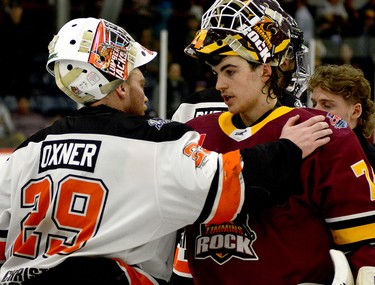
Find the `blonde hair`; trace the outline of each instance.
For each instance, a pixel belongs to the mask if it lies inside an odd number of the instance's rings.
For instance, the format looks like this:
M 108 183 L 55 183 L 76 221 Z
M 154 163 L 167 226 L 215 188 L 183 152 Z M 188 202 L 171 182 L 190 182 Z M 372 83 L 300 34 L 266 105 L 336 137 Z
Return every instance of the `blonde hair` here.
M 359 118 L 357 128 L 367 137 L 369 137 L 374 129 L 375 121 L 375 114 L 374 103 L 371 97 L 371 86 L 368 80 L 364 76 L 363 71 L 348 64 L 340 65 L 332 65 L 323 65 L 316 68 L 308 83 L 308 91 L 312 92 L 315 88 L 319 87 L 326 91 L 343 97 L 348 102 L 353 104 L 360 103 L 362 107 L 362 113 Z

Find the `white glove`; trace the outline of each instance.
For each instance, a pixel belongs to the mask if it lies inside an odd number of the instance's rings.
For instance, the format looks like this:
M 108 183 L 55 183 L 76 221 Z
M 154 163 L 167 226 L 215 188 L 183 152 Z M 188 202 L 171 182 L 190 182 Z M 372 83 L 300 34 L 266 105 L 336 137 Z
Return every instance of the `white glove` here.
M 375 267 L 369 266 L 364 266 L 363 268 L 362 266 L 358 272 L 358 273 L 356 281 L 356 285 L 375 285 Z

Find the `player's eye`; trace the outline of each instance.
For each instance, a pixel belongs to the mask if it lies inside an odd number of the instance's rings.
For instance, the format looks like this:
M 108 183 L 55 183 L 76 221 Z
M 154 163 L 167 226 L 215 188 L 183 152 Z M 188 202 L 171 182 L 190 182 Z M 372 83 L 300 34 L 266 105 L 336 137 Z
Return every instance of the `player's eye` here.
M 226 70 L 226 73 L 228 76 L 232 76 L 235 72 L 232 70 L 228 70 L 230 69 Z

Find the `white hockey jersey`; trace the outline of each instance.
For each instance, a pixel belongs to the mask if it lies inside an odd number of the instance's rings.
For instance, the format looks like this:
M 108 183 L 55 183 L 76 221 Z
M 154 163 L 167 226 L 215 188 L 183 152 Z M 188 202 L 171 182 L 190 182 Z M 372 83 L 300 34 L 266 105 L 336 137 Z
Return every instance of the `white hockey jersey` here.
M 61 263 L 65 258 L 77 256 L 101 256 L 120 260 L 129 265 L 137 265 L 147 273 L 157 278 L 168 280 L 171 273 L 176 230 L 195 222 L 218 223 L 235 219 L 246 203 L 247 179 L 241 174 L 247 162 L 238 150 L 223 155 L 200 148 L 198 144 L 200 135 L 183 124 L 164 120 L 130 115 L 102 106 L 93 108 L 82 108 L 70 116 L 57 121 L 50 127 L 35 134 L 19 147 L 2 166 L 0 173 L 0 256 L 3 260 L 0 275 L 0 284 L 17 284 Z M 283 150 L 285 157 L 283 161 L 294 158 L 292 154 Z M 300 151 L 296 151 L 295 161 L 300 161 Z M 292 150 L 296 148 L 291 142 L 287 141 Z M 282 167 L 288 172 L 293 173 L 286 167 Z

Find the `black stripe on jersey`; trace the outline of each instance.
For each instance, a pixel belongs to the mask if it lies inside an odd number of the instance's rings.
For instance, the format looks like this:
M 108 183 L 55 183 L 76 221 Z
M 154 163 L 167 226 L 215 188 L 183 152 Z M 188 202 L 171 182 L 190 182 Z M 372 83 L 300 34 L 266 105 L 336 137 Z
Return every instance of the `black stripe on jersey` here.
M 6 238 L 7 236 L 8 231 L 4 230 L 0 230 L 0 238 Z
M 53 284 L 57 285 L 68 284 L 74 285 L 93 284 L 108 284 L 129 285 L 129 281 L 124 271 L 123 272 L 116 262 L 108 258 L 100 257 L 73 257 L 65 260 L 58 265 L 39 275 L 34 276 L 30 279 L 22 283 L 26 285 L 48 285 Z
M 85 107 L 75 111 L 70 115 L 64 118 L 57 120 L 52 126 L 40 131 L 21 144 L 19 148 L 26 146 L 29 142 L 39 142 L 44 140 L 46 136 L 52 134 L 56 135 L 73 133 L 84 134 L 100 134 L 156 142 L 160 142 L 177 140 L 183 136 L 187 131 L 193 130 L 184 124 L 158 118 L 153 118 L 145 116 L 138 116 L 116 110 L 104 105 L 96 107 Z
M 331 222 L 328 223 L 330 228 L 333 230 L 338 230 L 350 228 L 359 226 L 371 224 L 375 224 L 375 215 L 370 215 L 370 216 L 355 218 L 350 219 L 341 221 Z
M 213 208 L 214 203 L 217 193 L 219 177 L 219 171 L 216 171 L 215 175 L 212 181 L 212 183 L 210 187 L 210 190 L 207 196 L 204 207 L 200 215 L 196 221 L 195 223 L 201 223 L 206 220 L 209 216 Z M 220 167 L 218 163 L 217 167 L 220 168 Z

